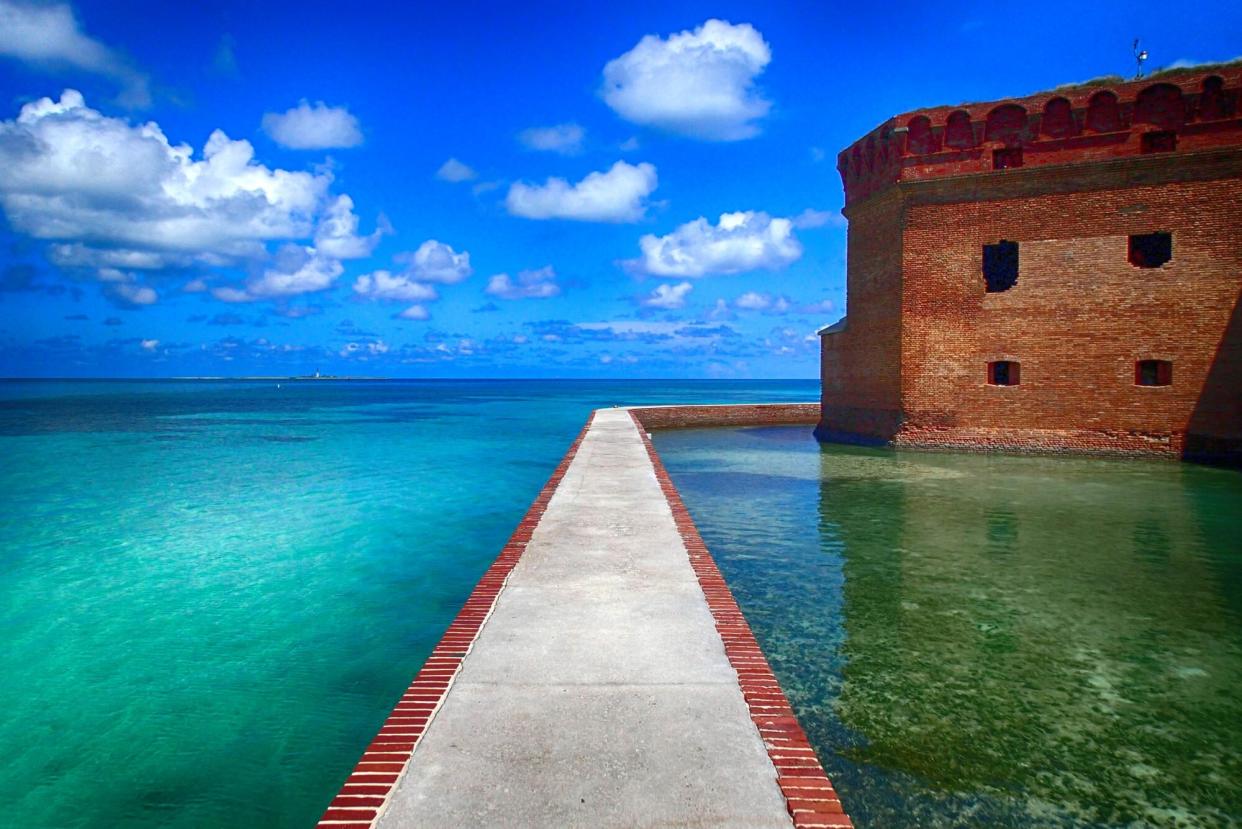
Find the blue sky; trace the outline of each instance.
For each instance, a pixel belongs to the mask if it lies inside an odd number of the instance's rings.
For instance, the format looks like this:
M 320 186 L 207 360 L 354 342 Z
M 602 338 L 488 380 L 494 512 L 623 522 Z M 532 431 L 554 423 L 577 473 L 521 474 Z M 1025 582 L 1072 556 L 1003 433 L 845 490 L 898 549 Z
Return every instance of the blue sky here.
M 1132 74 L 1131 40 L 1141 36 L 1150 67 L 1231 59 L 1242 53 L 1242 7 L 1226 3 L 1154 3 L 932 4 L 660 3 L 596 4 L 263 4 L 57 3 L 0 0 L 0 376 L 131 376 L 339 374 L 404 377 L 816 377 L 818 353 L 813 331 L 844 314 L 845 233 L 835 153 L 884 119 L 915 107 L 1019 95 L 1104 74 Z

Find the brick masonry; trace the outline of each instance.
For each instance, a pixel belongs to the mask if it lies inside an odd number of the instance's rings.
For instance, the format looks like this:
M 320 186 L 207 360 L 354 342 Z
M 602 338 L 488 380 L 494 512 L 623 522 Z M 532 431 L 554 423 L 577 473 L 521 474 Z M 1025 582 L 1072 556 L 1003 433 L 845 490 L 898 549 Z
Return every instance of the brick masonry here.
M 484 574 L 453 621 L 358 762 L 316 825 L 321 829 L 371 829 L 382 813 L 410 761 L 415 749 L 443 702 L 465 658 L 490 614 L 513 569 L 523 554 L 534 530 L 578 450 L 591 424 L 592 416 L 574 441 L 494 562 Z
M 736 426 L 817 424 L 820 415 L 819 405 L 814 403 L 784 404 L 698 405 L 650 407 L 633 408 L 629 411 L 646 430 L 684 428 L 699 428 L 725 426 Z
M 796 828 L 803 829 L 853 826 L 743 615 L 666 470 L 647 432 L 650 423 L 661 421 L 680 427 L 708 425 L 705 409 L 729 419 L 709 425 L 759 425 L 807 423 L 804 405 L 772 405 L 768 406 L 670 407 L 637 409 L 631 411 L 699 583 L 754 721 L 777 772 L 777 780 Z
M 849 315 L 843 330 L 822 335 L 822 409 L 818 433 L 822 438 L 884 441 L 907 446 L 1132 454 L 1242 461 L 1242 246 L 1242 63 L 1211 71 L 1191 71 L 1145 82 L 1044 93 L 1013 101 L 924 109 L 890 119 L 839 155 L 849 217 L 848 270 Z M 1006 291 L 987 293 L 982 273 L 982 246 L 1004 240 L 1019 243 L 1018 282 Z M 1129 234 L 1172 233 L 1173 259 L 1159 268 L 1136 268 L 1126 257 Z M 1146 358 L 1173 362 L 1171 386 L 1136 386 L 1135 362 Z M 988 385 L 987 363 L 1010 359 L 1022 365 L 1019 386 Z M 1022 167 L 993 170 L 993 150 L 1020 149 Z M 1144 135 L 1174 134 L 1175 150 L 1144 153 Z

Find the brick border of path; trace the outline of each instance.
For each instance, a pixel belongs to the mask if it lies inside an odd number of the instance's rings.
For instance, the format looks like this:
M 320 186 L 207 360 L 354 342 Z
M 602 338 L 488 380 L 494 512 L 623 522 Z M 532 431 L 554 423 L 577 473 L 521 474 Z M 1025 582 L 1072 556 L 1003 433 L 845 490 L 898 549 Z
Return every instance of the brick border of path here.
M 447 630 L 405 692 L 317 824 L 318 829 L 371 829 L 382 814 L 419 741 L 442 704 L 467 655 L 491 612 L 512 571 L 522 555 L 549 502 L 573 460 L 594 419 L 592 414 L 494 562 L 484 574 Z
M 668 503 L 731 664 L 735 671 L 752 719 L 759 731 L 778 776 L 777 780 L 797 829 L 817 827 L 849 827 L 853 826 L 742 613 L 657 453 L 642 419 L 647 412 L 630 410 L 631 417 L 640 434 L 662 491 Z

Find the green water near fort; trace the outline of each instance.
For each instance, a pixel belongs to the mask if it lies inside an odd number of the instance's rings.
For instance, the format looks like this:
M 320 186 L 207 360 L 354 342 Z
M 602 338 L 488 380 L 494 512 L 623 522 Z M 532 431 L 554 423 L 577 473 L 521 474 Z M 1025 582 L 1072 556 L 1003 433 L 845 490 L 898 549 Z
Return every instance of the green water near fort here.
M 1242 475 L 1233 471 L 1162 462 L 944 454 L 817 444 L 804 428 L 672 431 L 655 434 L 655 444 L 770 660 L 851 815 L 859 827 L 1214 827 L 1242 825 Z

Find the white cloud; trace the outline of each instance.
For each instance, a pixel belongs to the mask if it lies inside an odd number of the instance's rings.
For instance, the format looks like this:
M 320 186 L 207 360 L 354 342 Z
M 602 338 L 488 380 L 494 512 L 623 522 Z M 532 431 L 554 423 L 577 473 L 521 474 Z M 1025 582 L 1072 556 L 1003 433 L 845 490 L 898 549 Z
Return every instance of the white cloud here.
M 667 309 L 675 309 L 684 307 L 686 298 L 693 288 L 692 284 L 687 281 L 674 285 L 663 284 L 656 287 L 650 296 L 641 301 L 643 306 Z
M 322 149 L 354 147 L 362 143 L 363 139 L 358 120 L 345 107 L 330 107 L 321 101 L 311 105 L 304 98 L 298 106 L 283 113 L 268 113 L 263 116 L 262 128 L 277 144 L 294 149 Z
M 555 152 L 570 155 L 581 152 L 585 134 L 584 128 L 575 123 L 566 123 L 548 127 L 529 128 L 519 133 L 518 138 L 526 147 L 534 150 Z
M 45 98 L 24 105 L 15 120 L 0 121 L 0 203 L 14 231 L 53 243 L 48 256 L 63 267 L 159 270 L 171 267 L 259 264 L 268 257 L 267 243 L 307 240 L 316 235 L 336 254 L 359 255 L 373 237 L 357 237 L 351 202 L 329 196 L 330 174 L 272 169 L 256 162 L 252 145 L 214 130 L 197 161 L 189 144 L 172 144 L 154 121 L 134 126 L 87 107 L 80 92 L 66 89 L 58 102 Z M 282 280 L 259 278 L 248 291 L 275 295 L 269 287 Z M 332 255 L 318 250 L 315 267 L 323 274 L 334 269 L 324 261 Z
M 408 274 L 418 281 L 454 284 L 462 281 L 473 273 L 468 252 L 457 253 L 451 246 L 435 240 L 427 240 L 413 253 L 402 253 L 394 257 L 396 261 L 406 264 Z
M 356 295 L 367 299 L 406 302 L 419 302 L 432 301 L 438 298 L 438 294 L 434 287 L 414 281 L 408 275 L 394 274 L 387 270 L 378 270 L 373 273 L 359 276 L 352 287 Z
M 507 273 L 497 274 L 491 277 L 486 289 L 486 293 L 507 300 L 551 298 L 560 294 L 560 287 L 556 283 L 556 275 L 553 266 L 549 265 L 539 269 L 520 271 L 515 282 Z
M 331 201 L 321 215 L 314 237 L 315 246 L 318 252 L 325 256 L 340 259 L 351 259 L 364 258 L 370 255 L 384 233 L 390 231 L 390 227 L 384 222 L 369 236 L 358 236 L 359 218 L 353 213 L 354 201 L 347 195 L 341 195 Z
M 153 351 L 159 346 L 160 341 L 157 339 L 143 339 L 140 344 L 144 350 Z
M 809 314 L 819 314 L 830 313 L 836 309 L 835 303 L 831 299 L 826 299 L 819 302 L 807 304 L 802 306 L 798 309 L 800 313 Z
M 693 31 L 685 31 L 663 38 L 647 34 L 634 48 L 605 65 L 602 93 L 605 103 L 626 120 L 705 140 L 736 140 L 751 137 L 760 131 L 753 122 L 767 114 L 771 105 L 754 86 L 755 79 L 772 59 L 770 49 L 760 33 L 750 24 L 735 25 L 712 18 Z
M 845 219 L 838 214 L 828 211 L 824 211 L 807 208 L 791 219 L 796 229 L 810 229 L 832 224 L 838 226 L 845 226 Z
M 511 186 L 506 199 L 506 206 L 511 214 L 532 219 L 547 219 L 556 218 L 582 221 L 631 222 L 640 220 L 645 215 L 647 197 L 658 185 L 656 168 L 647 162 L 634 166 L 619 160 L 607 172 L 593 172 L 572 186 L 564 179 L 552 177 L 543 185 L 534 185 L 518 182 Z
M 154 304 L 158 299 L 158 294 L 153 288 L 140 284 L 134 275 L 112 267 L 102 267 L 94 274 L 104 288 L 104 294 L 115 303 L 124 306 L 134 307 Z
M 477 171 L 455 158 L 449 158 L 437 171 L 435 175 L 438 179 L 455 183 L 467 181 L 477 178 Z
M 247 278 L 243 288 L 225 286 L 214 289 L 211 294 L 223 302 L 248 302 L 267 299 L 285 298 L 324 290 L 331 287 L 343 271 L 343 267 L 338 260 L 323 255 L 314 248 L 295 245 L 286 245 L 279 250 L 272 266 L 263 270 L 260 275 Z
M 752 292 L 744 293 L 736 299 L 734 304 L 738 309 L 761 311 L 774 314 L 784 314 L 790 312 L 792 305 L 786 296 L 773 296 L 767 293 Z
M 426 308 L 420 304 L 415 304 L 401 311 L 397 316 L 403 319 L 421 321 L 429 319 L 430 315 Z
M 0 0 L 0 55 L 11 57 L 36 66 L 49 68 L 70 67 L 112 78 L 122 85 L 120 103 L 132 107 L 146 107 L 151 103 L 147 77 L 138 71 L 120 54 L 82 31 L 70 5 L 62 3 L 48 5 L 7 0 Z
M 640 240 L 641 258 L 627 263 L 633 268 L 656 276 L 694 278 L 715 274 L 730 274 L 759 269 L 775 270 L 783 268 L 801 257 L 803 251 L 802 244 L 793 236 L 793 221 L 785 218 L 774 218 L 756 210 L 722 214 L 717 224 L 713 226 L 703 217 L 682 225 L 666 236 L 644 235 Z

